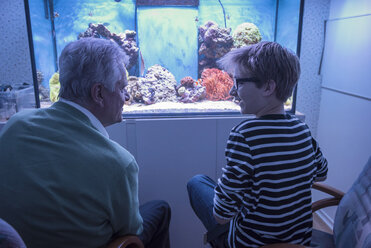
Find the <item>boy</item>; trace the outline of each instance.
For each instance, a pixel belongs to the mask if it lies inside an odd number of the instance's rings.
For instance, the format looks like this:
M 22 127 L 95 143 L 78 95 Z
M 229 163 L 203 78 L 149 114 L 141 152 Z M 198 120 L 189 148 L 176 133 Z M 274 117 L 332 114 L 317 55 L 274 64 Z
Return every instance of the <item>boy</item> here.
M 197 175 L 190 180 L 187 186 L 191 204 L 195 212 L 208 230 L 208 235 L 215 236 L 211 242 L 214 247 L 259 247 L 266 244 L 286 242 L 296 244 L 309 245 L 311 240 L 312 224 L 311 201 L 311 187 L 314 181 L 325 180 L 327 172 L 327 162 L 307 126 L 295 117 L 285 113 L 284 108 L 284 103 L 291 95 L 300 75 L 300 65 L 298 57 L 289 50 L 274 42 L 260 42 L 260 43 L 231 51 L 219 61 L 219 65 L 229 72 L 233 74 L 235 83 L 230 93 L 239 101 L 242 114 L 254 114 L 255 118 L 246 120 L 234 127 L 230 133 L 225 152 L 227 163 L 220 178 L 217 183 L 207 176 Z M 225 228 L 227 232 L 223 234 L 223 225 L 228 223 L 229 227 Z

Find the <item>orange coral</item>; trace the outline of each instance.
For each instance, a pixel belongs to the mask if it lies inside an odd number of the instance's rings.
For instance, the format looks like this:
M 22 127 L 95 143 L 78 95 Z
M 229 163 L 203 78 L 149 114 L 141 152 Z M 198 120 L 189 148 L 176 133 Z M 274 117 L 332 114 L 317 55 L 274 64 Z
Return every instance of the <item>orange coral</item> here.
M 206 89 L 206 98 L 213 101 L 227 100 L 232 98 L 229 93 L 233 85 L 233 81 L 231 77 L 225 72 L 215 68 L 210 68 L 212 69 L 204 69 L 201 75 L 202 83 L 202 87 L 203 85 Z

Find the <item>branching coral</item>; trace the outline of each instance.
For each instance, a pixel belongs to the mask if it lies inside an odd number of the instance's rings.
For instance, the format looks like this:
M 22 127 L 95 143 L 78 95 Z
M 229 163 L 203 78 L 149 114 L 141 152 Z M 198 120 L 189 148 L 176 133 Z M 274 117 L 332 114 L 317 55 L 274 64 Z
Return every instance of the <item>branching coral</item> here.
M 206 98 L 213 101 L 228 100 L 232 98 L 229 93 L 233 85 L 233 81 L 231 77 L 225 72 L 215 68 L 211 68 L 213 69 L 204 69 L 201 76 L 202 82 L 202 87 L 203 85 L 206 89 Z

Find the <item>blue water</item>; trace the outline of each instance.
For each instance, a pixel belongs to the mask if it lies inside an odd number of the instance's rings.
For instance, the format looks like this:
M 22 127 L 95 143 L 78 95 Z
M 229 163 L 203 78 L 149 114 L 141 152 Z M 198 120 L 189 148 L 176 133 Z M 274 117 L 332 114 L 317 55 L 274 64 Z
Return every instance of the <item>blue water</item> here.
M 175 77 L 178 82 L 185 76 L 190 76 L 197 80 L 198 58 L 198 44 L 197 37 L 198 31 L 195 19 L 198 14 L 197 8 L 184 8 L 164 7 L 160 8 L 146 7 L 140 7 L 138 10 L 138 32 L 139 44 L 141 49 L 145 64 L 147 68 L 156 64 L 159 64 L 169 70 Z
M 29 0 L 36 66 L 44 75 L 43 85 L 48 88 L 48 82 L 53 73 L 57 70 L 54 58 L 58 56 L 66 44 L 77 39 L 78 34 L 85 31 L 90 23 L 104 23 L 111 32 L 120 33 L 128 29 L 137 31 L 136 39 L 143 56 L 146 69 L 155 64 L 159 64 L 169 70 L 175 77 L 178 82 L 185 76 L 190 76 L 197 80 L 198 64 L 198 26 L 203 25 L 210 20 L 214 21 L 222 27 L 231 28 L 232 32 L 240 24 L 244 22 L 252 22 L 259 28 L 263 39 L 273 41 L 276 22 L 276 0 L 221 0 L 224 7 L 225 16 L 223 13 L 223 9 L 218 0 L 201 0 L 198 7 L 152 7 L 141 6 L 137 8 L 137 23 L 135 16 L 135 0 L 123 0 L 119 2 L 112 0 L 54 0 L 54 11 L 58 14 L 55 18 L 56 46 L 57 54 L 54 56 L 50 19 L 45 19 L 44 8 L 44 0 Z M 297 42 L 299 10 L 300 0 L 279 0 L 277 26 L 277 41 L 295 51 Z M 139 63 L 128 72 L 132 75 L 139 76 Z

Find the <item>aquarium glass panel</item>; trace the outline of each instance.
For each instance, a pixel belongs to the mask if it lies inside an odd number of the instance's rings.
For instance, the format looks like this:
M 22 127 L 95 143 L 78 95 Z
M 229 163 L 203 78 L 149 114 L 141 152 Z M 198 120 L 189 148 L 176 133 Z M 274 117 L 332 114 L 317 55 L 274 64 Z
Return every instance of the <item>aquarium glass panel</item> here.
M 295 52 L 297 51 L 297 41 L 299 29 L 299 18 L 300 0 L 280 0 L 278 5 L 277 26 L 276 41 L 281 44 Z
M 35 54 L 35 62 L 40 83 L 40 98 L 42 107 L 50 106 L 56 100 L 59 91 L 58 58 L 65 45 L 74 40 L 92 36 L 98 38 L 115 40 L 130 58 L 127 67 L 129 75 L 128 91 L 131 99 L 125 104 L 123 111 L 125 116 L 137 118 L 143 116 L 221 115 L 239 114 L 239 106 L 229 94 L 233 81 L 230 74 L 218 68 L 217 60 L 234 48 L 251 45 L 264 40 L 276 41 L 296 52 L 299 28 L 300 0 L 206 0 L 178 2 L 168 1 L 141 1 L 137 4 L 135 0 L 124 1 L 116 0 L 34 0 L 29 1 L 32 31 Z M 286 109 L 290 111 L 293 101 L 288 101 Z

